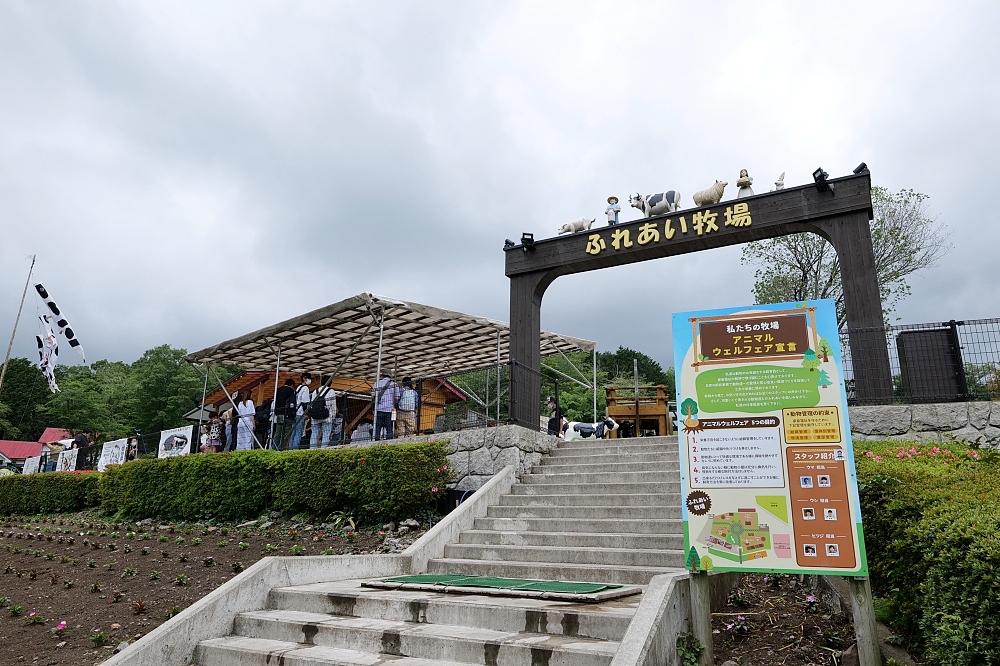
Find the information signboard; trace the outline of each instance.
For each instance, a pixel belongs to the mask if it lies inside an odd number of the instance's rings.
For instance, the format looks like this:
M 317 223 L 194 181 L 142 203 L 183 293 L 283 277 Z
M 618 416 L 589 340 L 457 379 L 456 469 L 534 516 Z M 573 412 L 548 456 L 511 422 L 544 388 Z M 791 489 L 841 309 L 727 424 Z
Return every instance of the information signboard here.
M 832 299 L 673 314 L 673 335 L 677 393 L 682 511 L 687 568 L 867 576 L 867 565 L 841 359 L 835 304 Z

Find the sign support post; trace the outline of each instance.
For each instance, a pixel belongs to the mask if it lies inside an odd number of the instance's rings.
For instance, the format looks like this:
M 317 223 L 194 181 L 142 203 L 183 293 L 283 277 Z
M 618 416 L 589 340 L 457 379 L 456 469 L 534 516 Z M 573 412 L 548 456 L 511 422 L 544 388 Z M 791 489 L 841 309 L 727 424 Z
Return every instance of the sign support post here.
M 704 571 L 690 573 L 690 603 L 692 634 L 702 647 L 699 657 L 699 666 L 714 666 L 714 649 L 711 619 L 711 600 L 709 574 Z
M 854 623 L 860 666 L 881 666 L 882 662 L 880 650 L 878 644 L 877 626 L 874 611 L 870 583 L 868 577 L 848 577 Z

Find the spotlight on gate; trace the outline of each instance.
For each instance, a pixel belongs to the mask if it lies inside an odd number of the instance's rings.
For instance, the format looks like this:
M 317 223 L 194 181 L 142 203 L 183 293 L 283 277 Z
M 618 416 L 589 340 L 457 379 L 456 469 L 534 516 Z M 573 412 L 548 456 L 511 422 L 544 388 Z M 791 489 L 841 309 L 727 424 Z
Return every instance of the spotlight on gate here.
M 522 248 L 525 253 L 529 252 L 533 252 L 535 249 L 535 241 L 532 233 L 522 233 L 521 244 Z
M 504 248 L 505 250 L 510 249 L 516 246 L 516 245 L 513 241 L 509 239 L 505 239 L 504 244 Z
M 869 170 L 866 163 L 862 162 L 855 168 L 853 172 L 856 176 L 868 172 Z
M 833 191 L 833 185 L 827 182 L 828 177 L 828 173 L 820 167 L 812 173 L 818 192 Z

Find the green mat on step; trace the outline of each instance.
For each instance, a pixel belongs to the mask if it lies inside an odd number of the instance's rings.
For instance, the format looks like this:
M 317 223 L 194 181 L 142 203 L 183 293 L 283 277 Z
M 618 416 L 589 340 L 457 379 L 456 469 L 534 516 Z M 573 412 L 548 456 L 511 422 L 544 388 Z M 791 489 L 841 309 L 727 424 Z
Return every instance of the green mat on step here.
M 448 574 L 425 574 L 419 575 L 401 576 L 383 579 L 383 582 L 409 583 L 429 585 L 438 585 L 454 587 L 475 587 L 544 592 L 555 592 L 571 594 L 591 594 L 602 591 L 622 588 L 622 585 L 617 585 L 582 582 L 548 581 L 542 580 L 471 576 Z

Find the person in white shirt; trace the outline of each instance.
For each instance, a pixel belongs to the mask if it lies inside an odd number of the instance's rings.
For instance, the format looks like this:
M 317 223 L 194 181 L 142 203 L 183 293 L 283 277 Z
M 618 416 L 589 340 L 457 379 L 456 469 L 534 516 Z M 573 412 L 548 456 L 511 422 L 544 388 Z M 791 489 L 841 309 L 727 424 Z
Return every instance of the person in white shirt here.
M 331 425 L 337 409 L 335 392 L 329 385 L 332 380 L 331 376 L 324 376 L 319 387 L 311 395 L 311 400 L 309 408 L 309 414 L 312 426 L 310 448 L 317 448 L 330 445 L 331 436 Z M 322 399 L 322 402 L 318 403 L 316 399 Z M 319 405 L 323 407 L 317 411 Z
M 403 379 L 402 384 L 403 387 L 397 402 L 397 418 L 394 430 L 394 434 L 399 437 L 403 437 L 416 434 L 415 413 L 419 398 L 417 393 L 412 387 L 412 380 L 408 377 Z
M 310 373 L 303 373 L 301 377 L 301 381 L 296 390 L 296 417 L 289 444 L 289 449 L 298 449 L 302 439 L 305 427 L 306 411 L 311 400 L 310 386 L 312 378 Z

